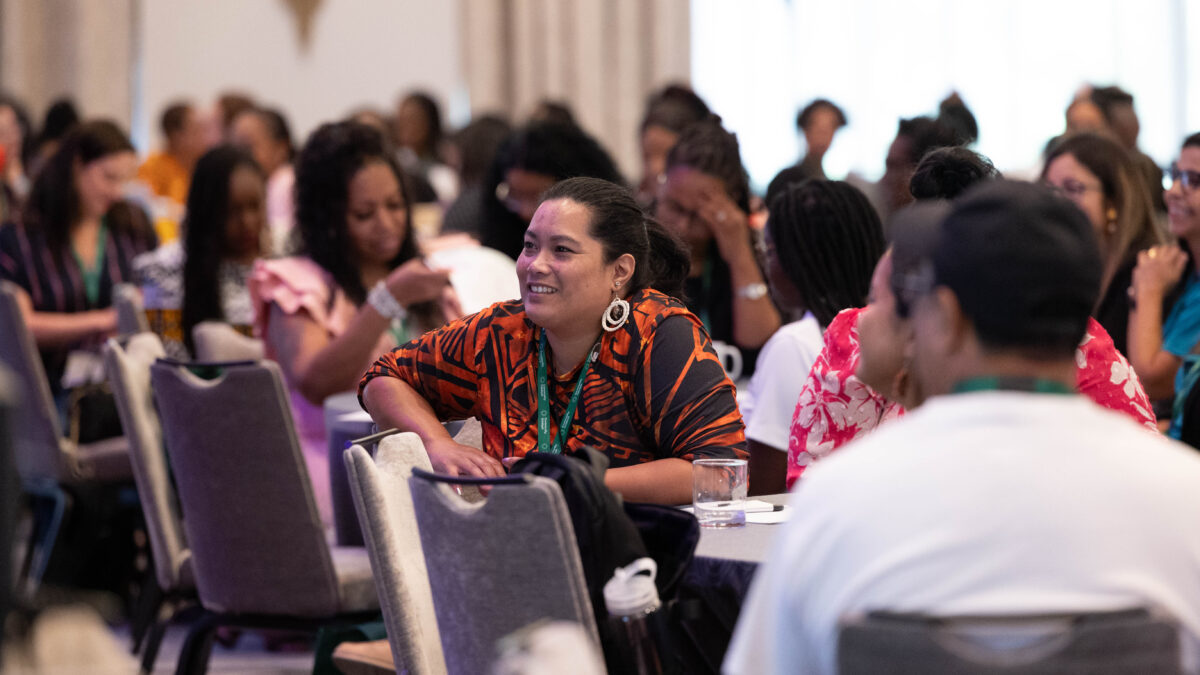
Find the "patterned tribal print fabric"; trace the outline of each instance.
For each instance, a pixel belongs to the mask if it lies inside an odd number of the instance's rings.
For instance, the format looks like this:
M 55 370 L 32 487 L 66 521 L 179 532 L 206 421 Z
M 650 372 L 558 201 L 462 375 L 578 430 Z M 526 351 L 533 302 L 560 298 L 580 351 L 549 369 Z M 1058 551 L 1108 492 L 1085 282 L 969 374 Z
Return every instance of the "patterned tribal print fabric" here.
M 632 317 L 619 331 L 602 334 L 600 355 L 586 376 L 584 388 L 566 446 L 571 451 L 589 444 L 609 456 L 613 466 L 631 465 L 669 457 L 746 457 L 744 426 L 735 401 L 733 384 L 726 376 L 698 319 L 676 300 L 650 289 L 631 296 Z M 484 450 L 495 457 L 520 456 L 537 449 L 536 394 L 538 328 L 526 317 L 521 301 L 506 301 L 432 332 L 385 355 L 364 375 L 359 392 L 375 377 L 401 377 L 428 401 L 442 420 L 479 417 L 483 428 Z M 570 398 L 579 369 L 550 379 L 551 412 L 555 430 Z

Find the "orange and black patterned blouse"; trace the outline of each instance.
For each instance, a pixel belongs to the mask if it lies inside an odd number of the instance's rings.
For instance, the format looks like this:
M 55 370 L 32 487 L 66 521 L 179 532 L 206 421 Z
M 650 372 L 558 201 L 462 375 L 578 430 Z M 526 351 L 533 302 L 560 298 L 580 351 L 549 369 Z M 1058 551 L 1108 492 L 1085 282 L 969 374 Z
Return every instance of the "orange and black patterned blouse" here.
M 588 444 L 607 454 L 614 467 L 673 457 L 746 457 L 744 425 L 735 400 L 735 389 L 724 371 L 699 320 L 678 301 L 651 289 L 631 296 L 632 317 L 622 328 L 602 336 L 600 355 L 588 372 L 566 449 L 576 450 Z M 363 376 L 359 392 L 375 377 L 401 377 L 429 402 L 441 420 L 478 417 L 482 425 L 484 450 L 494 457 L 519 456 L 537 449 L 537 348 L 540 329 L 527 318 L 521 301 L 506 301 L 433 331 L 382 356 Z M 565 375 L 550 378 L 549 387 L 554 428 L 567 407 L 579 368 Z

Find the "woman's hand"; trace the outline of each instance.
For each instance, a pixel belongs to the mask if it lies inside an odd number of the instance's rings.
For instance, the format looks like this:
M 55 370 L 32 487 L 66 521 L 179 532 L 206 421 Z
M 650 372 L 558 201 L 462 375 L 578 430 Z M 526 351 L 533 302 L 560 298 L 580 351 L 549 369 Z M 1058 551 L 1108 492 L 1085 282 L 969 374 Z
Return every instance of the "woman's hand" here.
M 1137 264 L 1133 272 L 1131 286 L 1134 298 L 1161 302 L 1162 297 L 1178 283 L 1186 266 L 1187 256 L 1177 244 L 1153 247 L 1139 253 Z
M 722 258 L 730 263 L 737 261 L 739 257 L 753 253 L 750 246 L 748 233 L 749 223 L 748 216 L 725 192 L 716 190 L 705 190 L 701 195 L 697 213 L 712 234 Z
M 447 323 L 463 317 L 465 313 L 462 307 L 456 291 L 453 286 L 447 285 L 443 290 L 439 302 L 439 306 L 442 313 L 443 322 Z
M 421 259 L 413 259 L 398 267 L 389 274 L 386 280 L 387 288 L 401 305 L 408 306 L 418 303 L 440 299 L 444 290 L 449 285 L 450 269 L 432 269 Z
M 434 472 L 452 476 L 501 477 L 505 475 L 505 471 L 500 461 L 477 449 L 457 443 L 451 439 L 447 438 L 425 443 Z

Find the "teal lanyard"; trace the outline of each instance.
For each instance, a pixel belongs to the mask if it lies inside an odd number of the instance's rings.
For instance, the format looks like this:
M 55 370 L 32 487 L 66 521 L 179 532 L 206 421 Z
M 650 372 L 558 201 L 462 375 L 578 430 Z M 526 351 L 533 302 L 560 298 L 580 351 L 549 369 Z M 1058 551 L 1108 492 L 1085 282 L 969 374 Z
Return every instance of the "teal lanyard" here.
M 106 252 L 107 227 L 102 219 L 98 234 L 98 239 L 96 249 L 96 257 L 92 266 L 87 266 L 72 246 L 72 254 L 81 272 L 85 295 L 89 306 L 96 306 L 99 302 L 101 275 Z
M 550 404 L 549 399 L 546 354 L 545 356 L 547 340 L 544 329 L 540 336 L 538 356 L 538 451 L 543 453 L 560 454 L 569 434 L 569 430 L 582 390 L 585 379 L 592 363 L 599 355 L 599 340 L 585 360 L 566 410 L 561 420 L 558 432 L 552 445 L 550 439 Z
M 1007 377 L 986 376 L 970 378 L 958 383 L 954 388 L 953 393 L 966 393 L 984 391 L 1004 390 L 1054 394 L 1074 394 L 1075 390 L 1057 381 L 1032 377 Z

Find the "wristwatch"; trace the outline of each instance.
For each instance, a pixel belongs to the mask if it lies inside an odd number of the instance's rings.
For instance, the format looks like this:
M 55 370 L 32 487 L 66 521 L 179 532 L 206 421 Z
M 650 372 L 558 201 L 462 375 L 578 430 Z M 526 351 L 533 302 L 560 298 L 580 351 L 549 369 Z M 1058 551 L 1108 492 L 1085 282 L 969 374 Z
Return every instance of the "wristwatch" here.
M 768 286 L 764 283 L 753 283 L 742 286 L 736 289 L 736 294 L 740 297 L 752 300 L 755 300 L 766 296 L 768 292 Z

